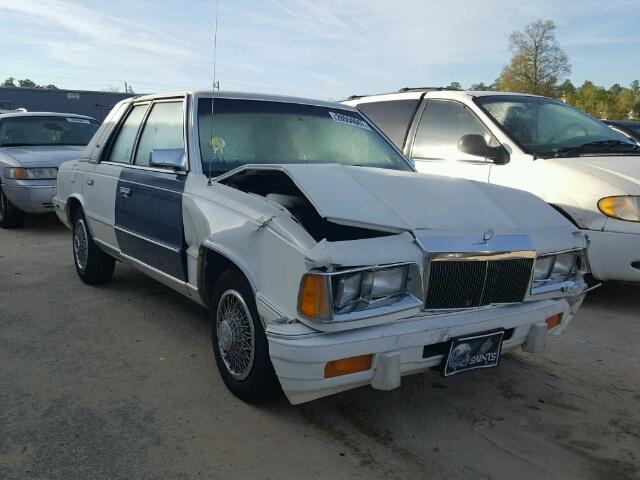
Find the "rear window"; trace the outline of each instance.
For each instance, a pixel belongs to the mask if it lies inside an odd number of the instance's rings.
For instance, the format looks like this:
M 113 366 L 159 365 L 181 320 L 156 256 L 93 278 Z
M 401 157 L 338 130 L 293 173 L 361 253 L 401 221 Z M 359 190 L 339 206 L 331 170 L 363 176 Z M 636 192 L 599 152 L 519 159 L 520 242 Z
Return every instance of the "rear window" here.
M 419 104 L 419 99 L 408 99 L 406 100 L 401 100 L 365 103 L 357 105 L 357 109 L 375 123 L 376 125 L 398 148 L 403 149 L 407 134 L 408 129 Z
M 96 120 L 75 117 L 47 116 L 6 117 L 0 121 L 0 146 L 34 146 L 57 145 L 76 145 L 83 146 L 87 145 L 100 125 Z

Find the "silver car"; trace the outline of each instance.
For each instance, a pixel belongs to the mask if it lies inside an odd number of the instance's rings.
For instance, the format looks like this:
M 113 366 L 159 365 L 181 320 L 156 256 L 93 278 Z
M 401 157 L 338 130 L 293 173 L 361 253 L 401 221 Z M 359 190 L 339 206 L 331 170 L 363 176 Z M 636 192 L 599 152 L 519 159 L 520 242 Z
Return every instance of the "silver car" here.
M 58 167 L 63 162 L 78 157 L 99 126 L 99 122 L 91 117 L 72 114 L 41 112 L 13 112 L 0 114 L 0 228 L 11 228 L 21 226 L 27 213 L 39 214 L 53 212 L 52 199 L 56 191 L 56 180 Z

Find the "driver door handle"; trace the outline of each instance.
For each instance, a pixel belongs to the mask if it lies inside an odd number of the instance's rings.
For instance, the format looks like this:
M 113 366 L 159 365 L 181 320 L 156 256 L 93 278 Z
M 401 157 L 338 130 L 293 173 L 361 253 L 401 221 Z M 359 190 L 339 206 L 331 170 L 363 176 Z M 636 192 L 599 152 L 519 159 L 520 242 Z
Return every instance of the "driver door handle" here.
M 92 185 L 94 184 L 94 180 L 92 179 L 88 179 L 86 182 L 86 184 L 91 186 Z
M 119 189 L 122 196 L 127 197 L 129 197 L 131 194 L 131 189 L 127 187 L 120 187 Z

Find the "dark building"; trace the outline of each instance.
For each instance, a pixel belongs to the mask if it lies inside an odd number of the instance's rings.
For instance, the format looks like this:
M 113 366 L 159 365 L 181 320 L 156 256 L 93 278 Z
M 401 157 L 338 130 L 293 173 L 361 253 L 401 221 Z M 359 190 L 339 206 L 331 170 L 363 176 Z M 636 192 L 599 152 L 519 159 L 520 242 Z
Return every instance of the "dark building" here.
M 0 87 L 0 109 L 12 110 L 19 108 L 25 108 L 29 111 L 71 113 L 87 115 L 102 121 L 116 103 L 123 99 L 135 96 L 132 94 L 92 91 L 73 90 L 26 88 Z

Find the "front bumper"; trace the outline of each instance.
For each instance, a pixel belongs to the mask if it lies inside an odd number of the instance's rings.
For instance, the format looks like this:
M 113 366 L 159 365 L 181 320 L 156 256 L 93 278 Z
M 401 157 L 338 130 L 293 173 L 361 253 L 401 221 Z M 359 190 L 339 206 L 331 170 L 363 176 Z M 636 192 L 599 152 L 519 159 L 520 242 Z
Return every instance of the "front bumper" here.
M 399 386 L 401 376 L 425 371 L 440 364 L 444 358 L 442 354 L 423 358 L 424 347 L 448 341 L 456 337 L 498 329 L 513 329 L 511 337 L 503 342 L 503 352 L 525 344 L 537 346 L 535 351 L 539 351 L 546 339 L 546 318 L 562 313 L 562 323 L 553 331 L 559 331 L 565 328 L 582 302 L 584 295 L 568 300 L 545 300 L 525 303 L 519 305 L 437 315 L 420 314 L 401 322 L 334 333 L 318 332 L 311 334 L 286 335 L 286 325 L 270 324 L 267 329 L 270 356 L 283 390 L 292 404 L 301 403 L 368 384 L 380 389 L 390 389 Z M 374 354 L 372 368 L 366 371 L 324 379 L 325 364 L 330 361 L 367 354 Z M 542 338 L 527 338 L 534 336 Z
M 640 268 L 633 268 L 632 263 L 640 264 L 640 234 L 599 231 L 585 231 L 590 240 L 588 255 L 591 272 L 594 277 L 602 281 L 611 280 L 633 282 L 640 282 Z
M 8 200 L 17 208 L 27 213 L 32 213 L 36 214 L 53 212 L 54 210 L 52 199 L 56 192 L 56 188 L 55 183 L 51 185 L 17 185 L 3 184 L 2 187 L 4 193 Z

